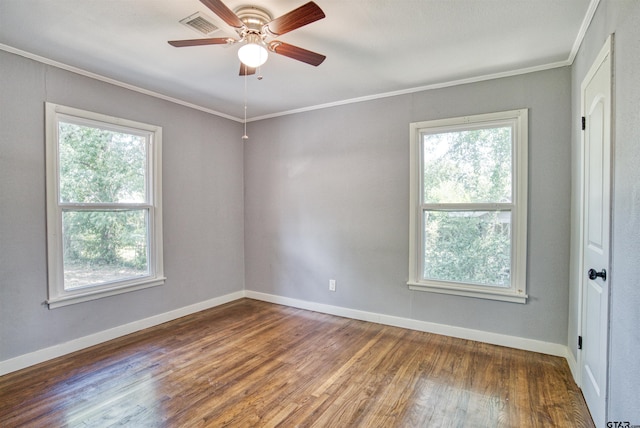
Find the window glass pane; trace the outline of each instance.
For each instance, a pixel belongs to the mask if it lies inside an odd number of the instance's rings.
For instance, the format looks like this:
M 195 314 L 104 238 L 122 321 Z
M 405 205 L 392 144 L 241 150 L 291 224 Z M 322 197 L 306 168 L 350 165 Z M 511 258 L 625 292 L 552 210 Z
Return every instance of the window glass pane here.
M 423 215 L 424 237 L 424 262 L 423 279 L 471 283 L 502 287 L 510 287 L 511 219 L 511 211 L 445 211 L 425 210 Z
M 63 210 L 63 244 L 64 288 L 69 289 L 149 275 L 148 250 L 148 209 L 140 210 L 84 211 Z
M 474 203 L 483 202 L 510 203 L 512 198 L 512 178 L 511 174 L 512 154 L 512 128 L 508 126 L 491 128 L 437 133 L 421 133 L 423 156 L 423 203 Z
M 142 203 L 146 201 L 146 137 L 118 132 L 99 128 L 59 122 L 59 131 L 60 202 L 72 203 Z

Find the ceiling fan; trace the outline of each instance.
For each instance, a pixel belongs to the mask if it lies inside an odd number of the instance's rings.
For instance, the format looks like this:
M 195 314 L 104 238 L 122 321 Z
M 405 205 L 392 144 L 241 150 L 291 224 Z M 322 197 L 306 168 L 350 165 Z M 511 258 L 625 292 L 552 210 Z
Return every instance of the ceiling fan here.
M 175 47 L 244 43 L 238 52 L 241 63 L 240 76 L 254 74 L 257 68 L 265 62 L 268 56 L 268 51 L 288 57 L 317 67 L 325 60 L 326 56 L 277 40 L 267 42 L 267 38 L 274 38 L 321 19 L 326 16 L 318 5 L 312 1 L 305 4 L 275 19 L 266 10 L 252 6 L 245 6 L 238 8 L 235 12 L 230 9 L 220 0 L 199 0 L 238 33 L 239 39 L 229 38 L 211 38 L 169 41 L 168 43 Z

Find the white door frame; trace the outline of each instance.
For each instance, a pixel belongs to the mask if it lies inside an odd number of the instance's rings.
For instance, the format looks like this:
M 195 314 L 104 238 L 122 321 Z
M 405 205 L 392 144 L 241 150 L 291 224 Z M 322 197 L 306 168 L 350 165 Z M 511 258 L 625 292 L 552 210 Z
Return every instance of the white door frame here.
M 586 172 L 585 157 L 585 132 L 582 130 L 580 139 L 579 168 L 580 185 L 579 210 L 579 255 L 577 276 L 578 280 L 578 335 L 583 336 L 584 324 L 583 314 L 585 310 L 584 303 L 585 269 L 589 268 L 584 263 L 585 204 L 585 176 Z M 584 78 L 580 90 L 581 116 L 585 117 L 586 112 L 584 94 L 586 85 L 593 77 L 608 54 L 611 56 L 611 69 L 612 73 L 611 80 L 612 86 L 610 94 L 611 136 L 611 152 L 613 152 L 614 138 L 614 113 L 615 109 L 613 85 L 613 65 L 614 36 L 612 33 L 606 40 L 602 48 Z M 578 386 L 582 388 L 584 381 L 582 377 L 583 355 L 579 348 L 577 354 L 577 369 L 574 374 Z M 606 352 L 607 358 L 605 389 L 605 419 L 608 405 L 609 355 L 609 334 L 607 334 Z M 613 164 L 611 164 L 611 182 L 610 186 L 611 196 L 613 193 Z M 609 331 L 610 317 L 610 311 L 607 311 L 607 332 Z M 607 276 L 609 294 L 611 283 L 611 276 Z M 609 251 L 608 267 L 611 267 L 611 251 Z M 609 242 L 611 242 L 611 223 L 610 219 L 609 230 Z M 610 274 L 610 268 L 606 272 Z M 610 309 L 610 297 L 608 303 Z

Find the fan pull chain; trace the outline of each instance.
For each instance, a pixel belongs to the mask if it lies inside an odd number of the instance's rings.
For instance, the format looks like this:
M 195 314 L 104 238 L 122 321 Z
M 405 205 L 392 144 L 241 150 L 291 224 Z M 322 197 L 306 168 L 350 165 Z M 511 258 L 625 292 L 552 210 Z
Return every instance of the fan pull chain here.
M 247 81 L 247 73 L 245 69 L 244 78 L 244 133 L 242 137 L 242 140 L 248 140 L 249 138 L 247 134 Z

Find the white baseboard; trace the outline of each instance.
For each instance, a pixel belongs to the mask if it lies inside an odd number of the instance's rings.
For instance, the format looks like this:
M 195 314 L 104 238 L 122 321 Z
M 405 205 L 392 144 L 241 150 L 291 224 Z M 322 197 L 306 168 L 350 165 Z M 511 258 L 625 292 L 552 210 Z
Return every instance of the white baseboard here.
M 39 350 L 0 362 L 0 376 L 15 371 L 95 345 L 185 316 L 245 297 L 257 300 L 349 318 L 465 339 L 562 357 L 567 360 L 572 374 L 578 384 L 577 362 L 567 346 L 548 342 L 429 322 L 353 309 L 246 290 L 236 292 L 174 310 L 63 343 Z
M 29 353 L 8 360 L 0 361 L 0 376 L 15 371 L 89 347 L 148 328 L 191 314 L 236 300 L 246 296 L 244 291 L 236 292 L 184 307 L 103 331 Z
M 388 315 L 311 302 L 269 294 L 246 290 L 245 297 L 254 299 L 339 316 L 409 329 L 476 341 L 567 358 L 570 353 L 566 345 L 559 344 L 489 332 L 435 323 Z
M 566 359 L 572 374 L 574 380 L 579 387 L 581 387 L 581 377 L 578 363 L 576 358 L 567 346 Z

